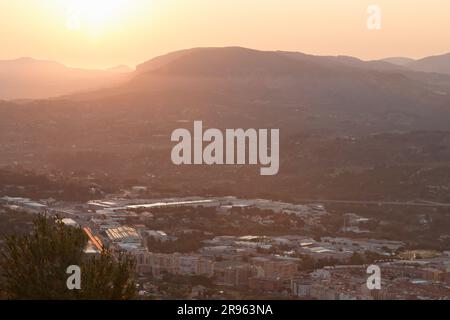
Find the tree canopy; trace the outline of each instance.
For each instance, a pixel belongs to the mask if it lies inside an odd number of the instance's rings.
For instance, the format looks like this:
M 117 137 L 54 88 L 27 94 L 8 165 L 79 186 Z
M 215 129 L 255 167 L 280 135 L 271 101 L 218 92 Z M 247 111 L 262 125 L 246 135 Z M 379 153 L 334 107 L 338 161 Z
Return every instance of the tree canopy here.
M 66 226 L 56 218 L 48 218 L 41 216 L 34 223 L 32 234 L 11 237 L 6 238 L 0 258 L 0 291 L 10 299 L 85 299 L 112 300 L 133 299 L 136 295 L 136 286 L 134 280 L 134 261 L 130 256 L 122 254 L 114 255 L 108 250 L 103 250 L 99 255 L 91 255 L 84 252 L 88 239 L 81 229 Z M 67 285 L 67 280 L 71 275 L 66 273 L 68 266 L 80 266 L 81 276 L 81 289 L 70 290 Z

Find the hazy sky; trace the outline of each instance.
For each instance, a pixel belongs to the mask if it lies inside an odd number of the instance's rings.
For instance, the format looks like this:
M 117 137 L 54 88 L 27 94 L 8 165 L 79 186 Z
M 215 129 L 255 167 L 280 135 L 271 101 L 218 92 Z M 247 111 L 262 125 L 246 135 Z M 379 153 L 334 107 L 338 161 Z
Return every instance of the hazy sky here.
M 407 56 L 415 58 L 450 52 L 450 0 L 216 0 L 0 0 L 0 59 L 10 59 L 25 56 L 59 61 L 68 65 L 83 67 L 106 67 L 122 64 L 133 66 L 161 54 L 180 49 L 202 46 L 227 46 L 234 45 L 266 50 L 289 50 L 315 54 L 332 55 L 342 54 L 356 56 L 366 60 L 392 56 Z M 366 22 L 368 17 L 367 8 L 373 4 L 378 5 L 382 11 L 381 30 L 368 30 Z

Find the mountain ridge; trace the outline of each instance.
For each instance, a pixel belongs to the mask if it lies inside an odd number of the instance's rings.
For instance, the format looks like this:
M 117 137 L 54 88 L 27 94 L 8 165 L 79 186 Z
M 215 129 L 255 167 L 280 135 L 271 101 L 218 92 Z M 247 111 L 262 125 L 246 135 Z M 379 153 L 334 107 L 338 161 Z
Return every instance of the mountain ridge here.
M 421 160 L 425 168 L 431 163 L 429 159 L 438 159 L 445 164 L 450 154 L 448 134 L 409 134 L 415 131 L 449 131 L 450 115 L 450 75 L 416 72 L 386 63 L 367 63 L 361 60 L 345 57 L 317 57 L 299 53 L 273 52 L 261 52 L 239 48 L 217 49 L 198 49 L 161 57 L 139 68 L 125 81 L 113 87 L 44 100 L 24 101 L 20 103 L 0 102 L 0 166 L 21 166 L 49 170 L 72 172 L 77 169 L 100 173 L 105 176 L 136 177 L 156 181 L 169 179 L 182 188 L 189 187 L 196 178 L 204 177 L 196 186 L 203 187 L 203 181 L 217 181 L 217 185 L 235 179 L 240 186 L 243 175 L 240 168 L 215 169 L 211 168 L 174 167 L 170 159 L 171 133 L 178 128 L 191 129 L 194 120 L 202 120 L 205 127 L 222 129 L 233 128 L 255 128 L 280 129 L 280 175 L 287 175 L 291 181 L 270 187 L 291 186 L 297 188 L 306 179 L 311 182 L 334 180 L 335 172 L 325 171 L 330 162 L 339 162 L 339 167 L 357 168 L 365 165 L 368 177 L 354 184 L 373 182 L 383 188 L 378 175 L 371 175 L 378 170 L 384 171 L 383 180 L 393 178 L 391 171 L 383 169 L 385 165 L 395 165 L 399 158 L 404 165 L 404 177 L 411 175 L 410 164 Z M 319 178 L 308 176 L 313 169 L 326 177 Z M 303 190 L 309 190 L 312 184 L 306 183 Z M 254 176 L 244 168 L 248 179 Z M 430 140 L 433 148 L 425 148 Z M 305 140 L 300 137 L 312 137 Z
M 428 56 L 417 60 L 409 58 L 401 57 L 393 57 L 380 60 L 387 62 L 400 66 L 405 67 L 413 71 L 422 72 L 437 73 L 446 74 L 450 74 L 450 53 L 444 53 L 444 54 Z
M 139 77 L 146 73 L 173 75 L 176 71 L 178 76 L 200 74 L 207 76 L 233 76 L 232 72 L 237 76 L 250 72 L 261 75 L 288 74 L 300 69 L 308 67 L 316 72 L 333 69 L 339 72 L 349 72 L 347 67 L 381 72 L 408 73 L 411 78 L 423 78 L 429 84 L 434 85 L 439 83 L 435 90 L 440 91 L 447 86 L 446 76 L 450 75 L 450 54 L 432 56 L 417 60 L 406 58 L 389 58 L 378 60 L 365 61 L 355 57 L 339 55 L 335 56 L 321 56 L 289 51 L 264 51 L 235 46 L 233 47 L 201 47 L 181 50 L 168 53 L 148 60 L 138 65 L 135 70 L 121 65 L 104 70 L 86 69 L 68 67 L 58 62 L 49 60 L 40 60 L 28 57 L 8 60 L 0 60 L 0 99 L 8 100 L 43 99 L 71 95 L 80 92 L 91 92 L 116 86 Z M 242 64 L 237 67 L 236 63 Z
M 45 99 L 77 92 L 87 91 L 99 88 L 109 87 L 122 82 L 126 76 L 105 70 L 75 68 L 66 66 L 58 62 L 49 60 L 41 60 L 28 57 L 21 58 L 8 60 L 0 60 L 0 99 L 9 100 L 22 100 Z

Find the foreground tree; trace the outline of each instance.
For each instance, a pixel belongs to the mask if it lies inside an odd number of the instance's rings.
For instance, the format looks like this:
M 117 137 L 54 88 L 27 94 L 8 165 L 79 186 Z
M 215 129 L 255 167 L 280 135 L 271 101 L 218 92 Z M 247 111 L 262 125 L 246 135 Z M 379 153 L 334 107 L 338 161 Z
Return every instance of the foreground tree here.
M 0 258 L 0 292 L 4 292 L 9 299 L 106 299 L 110 300 L 133 299 L 136 294 L 136 286 L 133 278 L 134 270 L 134 262 L 129 256 L 123 255 L 116 257 L 106 250 L 97 256 L 88 255 L 84 251 L 88 238 L 80 228 L 67 227 L 57 219 L 48 219 L 40 216 L 34 223 L 34 230 L 30 235 L 20 236 L 13 236 L 6 239 Z M 67 280 L 71 275 L 66 273 L 68 266 L 78 266 L 81 271 L 81 288 L 70 290 L 67 285 Z

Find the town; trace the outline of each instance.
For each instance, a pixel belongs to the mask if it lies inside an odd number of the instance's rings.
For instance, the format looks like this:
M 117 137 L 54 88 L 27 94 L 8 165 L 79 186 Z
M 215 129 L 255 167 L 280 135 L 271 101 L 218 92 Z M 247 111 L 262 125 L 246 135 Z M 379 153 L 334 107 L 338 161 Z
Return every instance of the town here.
M 146 187 L 136 186 L 119 194 L 108 195 L 103 199 L 77 203 L 50 199 L 38 201 L 21 197 L 4 196 L 0 198 L 0 215 L 21 213 L 32 216 L 40 214 L 58 216 L 64 224 L 82 229 L 90 240 L 84 252 L 95 255 L 107 247 L 115 253 L 125 252 L 135 258 L 139 296 L 143 299 L 176 299 L 180 298 L 199 299 L 305 299 L 348 300 L 397 299 L 450 299 L 450 251 L 409 250 L 406 242 L 376 238 L 366 227 L 372 219 L 353 213 L 345 213 L 338 232 L 327 230 L 327 221 L 332 221 L 333 213 L 329 212 L 326 204 L 316 203 L 295 204 L 261 199 L 242 199 L 234 197 L 216 197 L 212 198 L 194 197 L 146 199 Z M 375 263 L 381 270 L 381 290 L 370 290 L 367 286 L 367 266 Z

